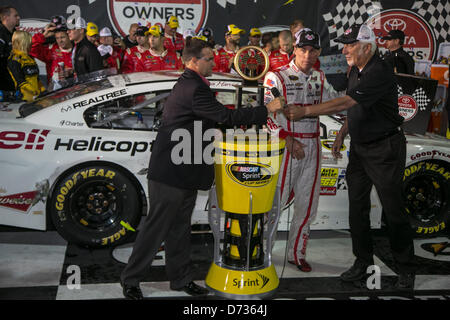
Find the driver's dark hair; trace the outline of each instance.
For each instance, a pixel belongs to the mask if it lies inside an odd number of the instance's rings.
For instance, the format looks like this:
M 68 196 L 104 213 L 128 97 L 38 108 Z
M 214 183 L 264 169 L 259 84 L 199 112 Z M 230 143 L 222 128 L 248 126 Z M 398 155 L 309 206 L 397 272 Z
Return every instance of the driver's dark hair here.
M 207 42 L 204 41 L 199 39 L 191 39 L 186 45 L 183 50 L 182 56 L 184 63 L 186 63 L 190 61 L 193 57 L 200 58 L 202 57 L 202 52 L 203 48 L 207 48 L 208 46 Z

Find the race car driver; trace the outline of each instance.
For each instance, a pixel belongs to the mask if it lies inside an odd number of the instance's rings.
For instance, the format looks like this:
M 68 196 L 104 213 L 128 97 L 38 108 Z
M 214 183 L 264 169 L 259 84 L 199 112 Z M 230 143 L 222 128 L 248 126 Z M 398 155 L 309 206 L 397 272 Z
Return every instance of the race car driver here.
M 306 248 L 309 236 L 310 224 L 316 215 L 320 191 L 321 149 L 319 128 L 320 124 L 318 117 L 292 121 L 287 120 L 283 114 L 269 114 L 267 126 L 271 133 L 285 139 L 287 151 L 284 155 L 278 182 L 280 189 L 282 207 L 288 204 L 294 196 L 294 212 L 289 232 L 288 249 L 288 262 L 294 264 L 303 272 L 311 272 L 311 267 L 306 260 Z M 275 87 L 284 96 L 288 104 L 294 104 L 300 108 L 307 105 L 317 104 L 335 97 L 339 95 L 327 81 L 323 72 L 312 69 L 321 51 L 319 35 L 309 30 L 297 34 L 294 51 L 295 57 L 289 64 L 278 71 L 268 72 L 264 80 L 264 84 L 267 88 L 265 92 L 265 104 L 275 99 L 270 89 Z

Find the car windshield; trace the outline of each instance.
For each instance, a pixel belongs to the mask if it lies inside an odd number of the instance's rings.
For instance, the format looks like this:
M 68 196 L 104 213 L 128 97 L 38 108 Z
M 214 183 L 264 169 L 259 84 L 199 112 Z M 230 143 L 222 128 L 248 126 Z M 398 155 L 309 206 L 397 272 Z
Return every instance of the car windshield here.
M 107 79 L 101 79 L 103 80 L 94 81 L 83 83 L 77 84 L 73 86 L 59 90 L 39 98 L 38 98 L 32 102 L 25 104 L 21 106 L 19 111 L 22 117 L 25 117 L 37 111 L 65 101 L 74 98 L 97 91 L 113 87 L 112 83 Z

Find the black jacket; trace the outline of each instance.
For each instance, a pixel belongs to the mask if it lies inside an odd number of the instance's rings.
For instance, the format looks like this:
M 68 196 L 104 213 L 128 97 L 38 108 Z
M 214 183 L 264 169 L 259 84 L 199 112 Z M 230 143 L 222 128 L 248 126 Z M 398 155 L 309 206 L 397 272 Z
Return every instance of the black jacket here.
M 7 62 L 11 52 L 12 48 L 12 44 L 11 42 L 12 38 L 12 34 L 4 25 L 0 23 L 0 90 L 13 91 L 15 90 L 15 86 L 13 81 L 11 78 L 9 73 L 7 69 Z
M 393 69 L 398 73 L 410 74 L 413 75 L 414 73 L 414 68 L 415 64 L 414 60 L 408 53 L 404 51 L 402 47 L 394 51 L 388 51 L 384 56 L 384 60 L 390 63 Z
M 195 71 L 186 69 L 174 87 L 164 106 L 162 125 L 158 132 L 153 148 L 150 160 L 148 178 L 152 180 L 182 189 L 197 190 L 209 190 L 214 178 L 214 165 L 204 163 L 203 157 L 198 153 L 203 151 L 212 141 L 201 141 L 205 131 L 212 128 L 219 122 L 230 126 L 239 125 L 262 124 L 266 123 L 267 115 L 267 109 L 263 106 L 233 110 L 228 109 L 216 100 L 214 93 Z M 175 164 L 171 157 L 172 149 L 179 144 L 182 139 L 171 141 L 172 133 L 178 129 L 185 129 L 191 138 L 191 145 L 190 163 Z M 198 130 L 194 134 L 194 121 L 198 122 L 197 127 L 201 124 L 201 137 Z M 202 143 L 200 149 L 198 143 Z
M 103 62 L 102 58 L 95 45 L 92 44 L 86 37 L 76 45 L 74 60 L 74 70 L 78 77 L 85 74 L 103 69 Z

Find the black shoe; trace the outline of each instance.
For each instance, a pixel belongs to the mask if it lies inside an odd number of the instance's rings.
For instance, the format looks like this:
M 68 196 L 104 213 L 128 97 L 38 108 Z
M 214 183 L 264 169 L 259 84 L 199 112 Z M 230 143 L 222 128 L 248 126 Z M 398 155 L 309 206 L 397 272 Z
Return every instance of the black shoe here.
M 398 277 L 398 279 L 395 285 L 396 288 L 400 290 L 413 290 L 414 288 L 415 278 L 415 274 L 411 273 L 400 273 Z
M 367 275 L 367 269 L 369 265 L 363 264 L 356 262 L 355 262 L 353 266 L 349 269 L 340 275 L 340 279 L 345 282 L 351 282 L 358 281 L 364 279 Z
M 206 295 L 210 292 L 207 289 L 200 286 L 199 286 L 192 281 L 183 287 L 179 289 L 174 289 L 177 291 L 183 291 L 192 296 L 195 296 Z
M 123 288 L 123 294 L 126 299 L 131 300 L 143 300 L 144 298 L 141 290 L 139 286 L 128 285 L 120 283 Z

